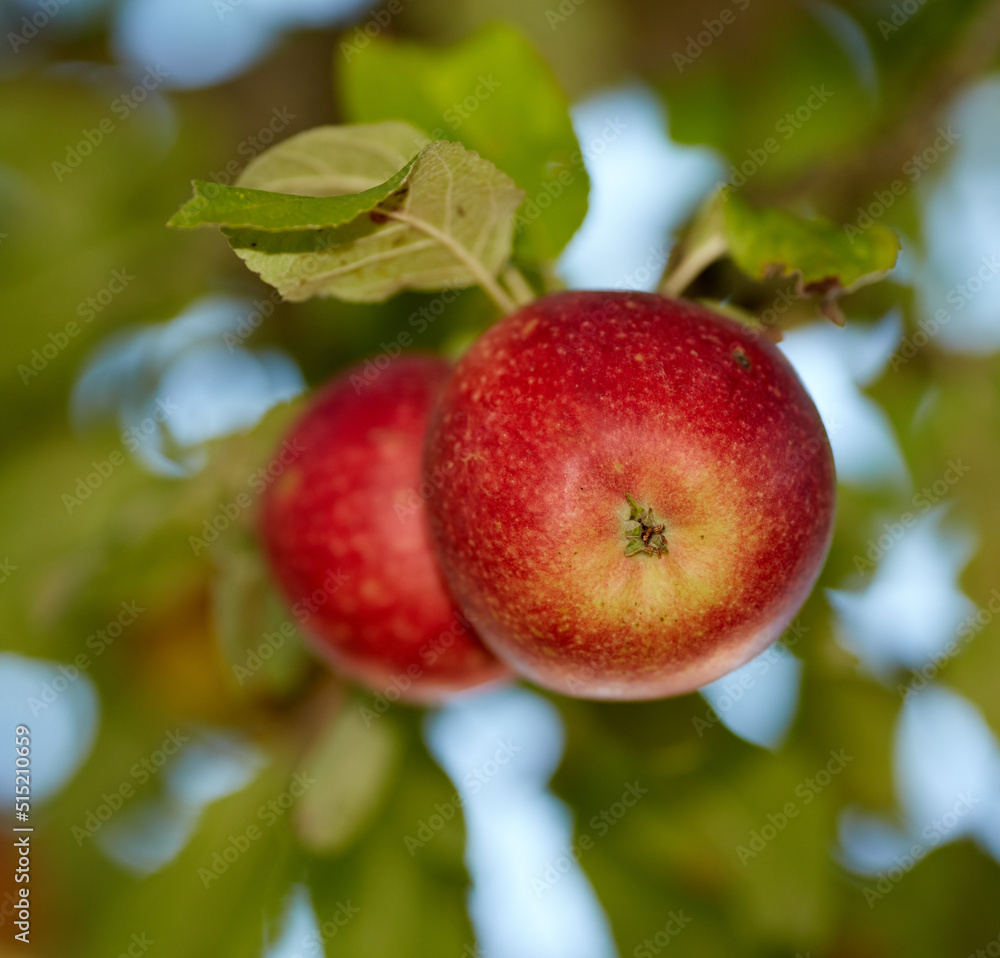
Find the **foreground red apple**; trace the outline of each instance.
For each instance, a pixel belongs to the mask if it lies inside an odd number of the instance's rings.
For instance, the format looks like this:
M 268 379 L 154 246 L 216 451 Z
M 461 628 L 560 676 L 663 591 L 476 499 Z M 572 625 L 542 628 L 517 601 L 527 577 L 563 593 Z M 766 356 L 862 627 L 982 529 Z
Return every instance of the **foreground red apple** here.
M 488 646 L 543 687 L 583 697 L 618 699 L 655 698 L 694 690 L 748 661 L 779 636 L 809 594 L 829 548 L 835 505 L 835 474 L 829 444 L 815 407 L 783 355 L 738 323 L 690 303 L 639 293 L 569 292 L 542 298 L 491 328 L 460 361 L 432 416 L 424 466 L 444 477 L 441 492 L 430 501 L 432 529 L 448 585 Z
M 272 570 L 300 623 L 319 649 L 340 670 L 388 697 L 427 701 L 506 676 L 509 671 L 488 652 L 471 633 L 446 592 L 431 550 L 424 503 L 430 487 L 421 474 L 421 454 L 429 410 L 450 369 L 442 360 L 420 357 L 395 360 L 372 380 L 356 368 L 324 388 L 288 435 L 284 443 L 294 459 L 279 480 L 266 490 L 262 508 L 262 536 Z

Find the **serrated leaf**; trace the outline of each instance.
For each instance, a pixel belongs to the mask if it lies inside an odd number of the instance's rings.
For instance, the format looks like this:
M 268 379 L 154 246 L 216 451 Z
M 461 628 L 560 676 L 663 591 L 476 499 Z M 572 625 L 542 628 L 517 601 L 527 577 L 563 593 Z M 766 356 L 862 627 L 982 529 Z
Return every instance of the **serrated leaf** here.
M 459 288 L 477 284 L 496 292 L 495 278 L 511 255 L 514 225 L 513 215 L 524 196 L 511 179 L 477 154 L 453 143 L 438 140 L 424 148 L 415 160 L 405 191 L 376 207 L 366 217 L 335 229 L 273 233 L 260 230 L 224 230 L 234 249 L 252 270 L 294 302 L 316 295 L 333 296 L 356 302 L 377 302 L 405 289 L 433 291 L 443 288 Z
M 232 186 L 198 180 L 193 181 L 194 197 L 181 207 L 168 222 L 169 227 L 191 229 L 206 225 L 217 225 L 233 228 L 245 228 L 272 232 L 313 230 L 347 224 L 399 191 L 409 176 L 413 165 L 411 161 L 384 182 L 362 192 L 338 196 L 310 197 Z
M 787 211 L 773 208 L 755 209 L 727 190 L 719 198 L 729 253 L 742 271 L 757 279 L 786 275 L 797 275 L 802 293 L 821 293 L 829 303 L 834 296 L 877 280 L 895 265 L 900 246 L 898 238 L 891 230 L 877 223 L 857 237 L 849 237 L 843 229 L 824 219 L 805 219 Z
M 412 161 L 429 140 L 426 134 L 407 123 L 395 122 L 318 127 L 298 134 L 261 153 L 250 162 L 232 187 L 194 180 L 195 194 L 167 223 L 178 228 L 196 228 L 204 224 L 270 230 L 304 230 L 343 225 L 371 209 L 404 184 Z
M 799 296 L 821 295 L 821 309 L 830 319 L 842 325 L 843 321 L 834 299 L 883 277 L 895 264 L 900 247 L 898 236 L 887 228 L 876 223 L 856 237 L 822 218 L 807 219 L 778 208 L 756 209 L 727 189 L 721 190 L 704 204 L 673 252 L 659 291 L 666 295 L 680 295 L 709 264 L 727 254 L 744 273 L 759 281 L 794 275 Z
M 406 165 L 430 140 L 427 134 L 406 122 L 387 121 L 372 123 L 321 126 L 307 130 L 277 144 L 252 159 L 236 180 L 236 186 L 254 189 L 316 197 L 359 193 L 383 184 Z
M 518 233 L 518 251 L 535 260 L 554 261 L 583 221 L 587 208 L 589 183 L 570 118 L 567 99 L 543 58 L 515 28 L 495 23 L 480 30 L 461 43 L 445 49 L 379 38 L 341 60 L 339 83 L 348 117 L 360 121 L 405 119 L 430 132 L 435 139 L 457 139 L 498 166 L 533 200 L 540 197 L 539 208 Z

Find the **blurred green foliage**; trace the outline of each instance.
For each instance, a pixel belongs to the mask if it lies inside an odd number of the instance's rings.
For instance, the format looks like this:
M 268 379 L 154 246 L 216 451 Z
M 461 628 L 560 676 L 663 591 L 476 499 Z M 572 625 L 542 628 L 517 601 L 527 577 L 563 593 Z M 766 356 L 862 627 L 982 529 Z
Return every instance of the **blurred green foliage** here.
M 428 132 L 435 139 L 456 139 L 505 171 L 527 195 L 528 203 L 536 203 L 541 196 L 555 199 L 541 216 L 536 209 L 519 234 L 521 253 L 528 259 L 554 260 L 582 222 L 586 210 L 588 179 L 569 119 L 568 100 L 539 56 L 516 30 L 499 25 L 484 29 L 450 50 L 377 40 L 359 52 L 337 59 L 347 117 L 360 123 L 403 118 Z
M 113 66 L 107 30 L 46 35 L 0 77 L 0 314 L 3 318 L 0 552 L 16 569 L 0 589 L 0 633 L 4 650 L 67 664 L 84 654 L 101 702 L 98 739 L 68 787 L 37 812 L 36 954 L 94 957 L 123 952 L 133 933 L 149 934 L 163 955 L 254 955 L 272 937 L 293 883 L 309 886 L 330 955 L 460 956 L 471 943 L 461 815 L 414 857 L 403 843 L 420 817 L 455 791 L 421 743 L 421 711 L 396 705 L 370 728 L 341 727 L 371 696 L 331 676 L 304 651 L 298 636 L 241 684 L 233 669 L 288 617 L 260 569 L 250 509 L 215 544 L 195 555 L 189 541 L 264 461 L 295 407 L 280 407 L 248 433 L 211 443 L 204 469 L 182 479 L 155 476 L 124 451 L 120 424 L 74 429 L 66 413 L 74 383 L 94 350 L 128 328 L 170 320 L 201 295 L 220 292 L 264 301 L 270 293 L 212 232 L 180 233 L 163 226 L 197 180 L 245 159 L 234 151 L 281 106 L 295 114 L 283 137 L 322 123 L 402 119 L 482 153 L 535 199 L 565 170 L 571 179 L 559 200 L 519 232 L 515 256 L 534 282 L 551 281 L 551 264 L 584 218 L 588 186 L 566 110 L 568 101 L 639 76 L 663 96 L 673 139 L 718 150 L 727 168 L 766 153 L 742 189 L 747 200 L 841 220 L 894 177 L 913 151 L 932 141 L 943 110 L 970 82 L 998 67 L 995 3 L 928 3 L 885 36 L 877 23 L 894 15 L 892 3 L 682 2 L 587 0 L 540 4 L 445 3 L 407 6 L 381 37 L 347 59 L 353 30 L 296 33 L 243 76 L 211 89 L 162 93 L 123 118 L 110 108 L 127 81 Z M 804 671 L 799 712 L 786 744 L 772 753 L 737 739 L 716 721 L 704 728 L 707 704 L 697 696 L 647 704 L 609 705 L 555 698 L 569 741 L 553 786 L 594 846 L 579 858 L 607 913 L 621 954 L 630 955 L 679 909 L 692 918 L 670 955 L 962 956 L 996 938 L 1000 869 L 968 841 L 938 849 L 871 908 L 859 880 L 834 860 L 837 814 L 850 804 L 895 816 L 891 739 L 902 702 L 893 689 L 865 677 L 836 640 L 823 588 L 863 584 L 854 561 L 883 522 L 908 508 L 909 490 L 841 486 L 837 533 L 824 576 L 800 617 Z M 972 468 L 950 494 L 950 521 L 973 526 L 979 543 L 959 585 L 980 606 L 1000 582 L 1000 516 L 995 479 L 1000 469 L 1000 358 L 950 355 L 931 344 L 897 371 L 888 368 L 866 391 L 888 415 L 918 489 L 959 456 Z M 173 730 L 195 737 L 207 728 L 227 728 L 256 743 L 265 765 L 247 786 L 207 806 L 178 856 L 146 878 L 132 875 L 102 852 L 98 834 L 79 841 L 73 832 Z M 246 346 L 287 350 L 313 386 L 392 340 L 433 296 L 407 292 L 381 305 L 280 302 Z M 1000 730 L 998 621 L 991 621 L 942 675 Z M 468 290 L 417 338 L 418 348 L 454 350 L 495 319 L 495 308 L 479 290 Z M 895 304 L 912 333 L 918 316 L 905 288 L 884 282 L 841 300 L 848 323 L 871 321 Z M 755 310 L 769 291 L 719 263 L 697 280 L 696 292 Z M 780 835 L 744 864 L 734 850 L 791 801 L 798 810 Z M 921 244 L 919 196 L 910 190 L 883 218 L 916 249 Z M 118 641 L 96 654 L 86 639 L 116 616 L 123 601 L 146 609 Z M 628 816 L 602 836 L 591 823 L 632 782 L 647 792 Z M 319 799 L 269 820 L 264 810 L 304 776 L 317 778 Z M 852 756 L 842 773 L 808 803 L 799 788 L 833 753 Z M 114 453 L 125 458 L 77 507 L 66 507 L 79 482 Z M 171 800 L 161 779 L 136 787 L 135 805 Z M 201 870 L 244 839 L 247 848 L 206 884 Z M 725 8 L 734 11 L 731 29 L 705 27 Z M 11 870 L 1 856 L 0 892 L 9 890 Z M 814 317 L 812 308 L 788 313 L 792 322 Z M 347 902 L 362 911 L 341 926 Z M 474 91 L 492 77 L 489 97 Z

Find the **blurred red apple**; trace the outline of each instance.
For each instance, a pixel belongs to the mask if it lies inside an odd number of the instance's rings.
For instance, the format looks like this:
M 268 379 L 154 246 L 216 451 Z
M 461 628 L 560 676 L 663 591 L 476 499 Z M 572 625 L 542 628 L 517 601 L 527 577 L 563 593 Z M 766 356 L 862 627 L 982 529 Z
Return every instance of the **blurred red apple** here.
M 421 476 L 421 455 L 429 409 L 450 371 L 447 362 L 431 357 L 403 357 L 378 370 L 372 365 L 347 372 L 319 393 L 285 439 L 286 458 L 292 460 L 279 480 L 265 491 L 262 510 L 262 536 L 271 568 L 302 628 L 337 669 L 389 697 L 424 702 L 506 676 L 509 670 L 494 658 L 473 635 L 447 593 L 431 549 L 424 502 L 434 487 Z
M 829 549 L 835 506 L 835 474 L 830 447 L 815 406 L 782 353 L 745 326 L 691 303 L 641 293 L 569 292 L 544 297 L 494 326 L 463 357 L 441 395 L 429 428 L 425 468 L 443 477 L 441 492 L 430 500 L 432 531 L 446 577 L 456 599 L 489 647 L 541 686 L 568 694 L 603 699 L 646 699 L 689 692 L 742 665 L 775 640 L 806 600 Z

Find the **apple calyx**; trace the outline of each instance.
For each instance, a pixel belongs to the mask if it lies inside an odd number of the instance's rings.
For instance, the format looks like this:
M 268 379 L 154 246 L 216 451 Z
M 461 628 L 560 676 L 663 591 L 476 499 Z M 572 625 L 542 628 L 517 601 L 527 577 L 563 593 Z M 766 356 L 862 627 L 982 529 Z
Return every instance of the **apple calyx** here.
M 631 540 L 626 546 L 624 555 L 629 556 L 637 555 L 641 552 L 661 558 L 668 550 L 666 540 L 663 534 L 665 530 L 665 525 L 656 521 L 653 512 L 652 507 L 640 508 L 630 494 L 626 493 L 626 499 L 630 507 L 630 512 L 627 522 L 638 522 L 638 528 L 626 531 L 624 535 Z

